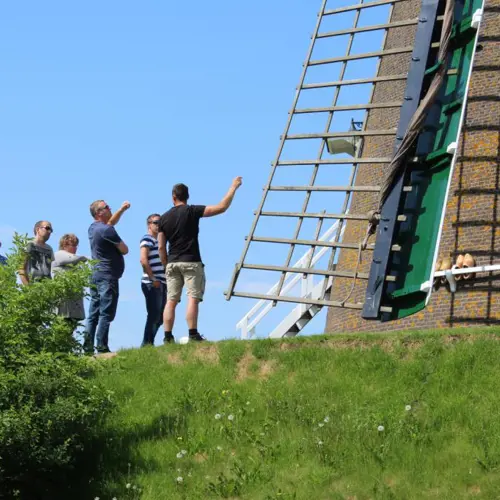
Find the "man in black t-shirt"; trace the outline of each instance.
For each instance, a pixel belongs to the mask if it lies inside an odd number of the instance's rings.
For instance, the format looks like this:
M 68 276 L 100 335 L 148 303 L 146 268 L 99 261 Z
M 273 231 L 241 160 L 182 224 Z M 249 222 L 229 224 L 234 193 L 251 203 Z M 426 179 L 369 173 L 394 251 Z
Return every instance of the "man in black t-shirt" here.
M 198 238 L 200 218 L 215 216 L 223 213 L 230 207 L 236 191 L 242 185 L 242 177 L 237 177 L 233 181 L 228 192 L 219 204 L 210 206 L 198 205 L 188 205 L 189 193 L 188 187 L 183 184 L 175 184 L 172 191 L 174 207 L 162 215 L 159 226 L 158 242 L 160 258 L 166 267 L 167 295 L 167 302 L 164 312 L 165 343 L 175 342 L 172 332 L 175 318 L 175 309 L 180 300 L 184 284 L 187 290 L 188 300 L 186 316 L 189 332 L 189 340 L 200 341 L 206 340 L 199 333 L 197 329 L 199 304 L 203 299 L 205 288 L 205 274 L 200 252 Z M 168 257 L 166 247 L 169 242 Z

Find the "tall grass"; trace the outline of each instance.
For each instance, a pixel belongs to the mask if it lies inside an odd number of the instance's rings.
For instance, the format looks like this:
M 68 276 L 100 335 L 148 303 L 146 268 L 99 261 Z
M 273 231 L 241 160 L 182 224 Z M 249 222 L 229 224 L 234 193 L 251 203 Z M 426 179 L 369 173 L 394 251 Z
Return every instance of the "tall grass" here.
M 500 379 L 500 342 L 492 329 L 403 336 L 394 335 L 309 338 L 285 342 L 258 341 L 246 343 L 231 340 L 211 345 L 173 346 L 124 351 L 115 359 L 100 363 L 99 378 L 114 394 L 119 406 L 102 431 L 104 447 L 88 451 L 100 457 L 92 462 L 92 497 L 149 500 L 215 498 L 272 499 L 424 499 L 499 498 L 500 492 L 500 397 L 497 384 Z

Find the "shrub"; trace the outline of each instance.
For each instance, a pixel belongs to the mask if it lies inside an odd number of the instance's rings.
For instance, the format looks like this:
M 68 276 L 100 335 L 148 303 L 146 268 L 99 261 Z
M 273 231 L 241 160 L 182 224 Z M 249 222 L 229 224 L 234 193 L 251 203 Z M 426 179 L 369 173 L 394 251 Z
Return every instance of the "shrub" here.
M 96 431 L 102 418 L 111 407 L 110 395 L 93 380 L 94 363 L 82 355 L 80 345 L 72 334 L 73 326 L 55 313 L 59 301 L 81 294 L 88 284 L 91 268 L 85 264 L 79 264 L 65 273 L 60 273 L 53 279 L 22 286 L 17 283 L 16 271 L 21 266 L 26 239 L 16 235 L 14 252 L 10 255 L 6 266 L 0 266 L 0 498 L 46 498 L 60 491 L 66 480 L 65 474 L 77 465 L 79 456 Z

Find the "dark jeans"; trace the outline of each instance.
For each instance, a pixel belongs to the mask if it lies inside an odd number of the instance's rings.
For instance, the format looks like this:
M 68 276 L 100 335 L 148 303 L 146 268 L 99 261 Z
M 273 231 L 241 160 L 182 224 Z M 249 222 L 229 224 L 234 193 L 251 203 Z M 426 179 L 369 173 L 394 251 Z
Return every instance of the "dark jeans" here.
M 146 301 L 147 317 L 142 344 L 142 346 L 149 345 L 153 345 L 158 328 L 163 324 L 163 312 L 166 302 L 166 285 L 160 282 L 160 287 L 156 288 L 150 283 L 141 283 L 142 290 Z
M 107 277 L 92 277 L 91 281 L 90 296 L 91 297 L 84 345 L 85 350 L 89 352 L 93 352 L 94 344 L 96 340 L 96 347 L 98 351 L 104 351 L 109 350 L 108 342 L 110 323 L 114 320 L 116 313 L 119 295 L 119 288 L 118 279 Z

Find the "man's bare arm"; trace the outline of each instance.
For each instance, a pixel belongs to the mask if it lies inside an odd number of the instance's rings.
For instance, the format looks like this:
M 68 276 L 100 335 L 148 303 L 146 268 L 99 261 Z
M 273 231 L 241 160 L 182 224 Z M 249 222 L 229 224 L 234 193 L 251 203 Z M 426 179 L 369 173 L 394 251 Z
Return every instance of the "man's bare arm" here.
M 224 197 L 219 204 L 210 206 L 206 206 L 202 217 L 210 217 L 218 215 L 224 213 L 228 209 L 232 202 L 234 197 L 237 190 L 242 184 L 242 177 L 236 177 L 233 181 L 230 188 Z
M 149 248 L 146 246 L 140 248 L 140 262 L 145 273 L 146 273 L 153 284 L 157 282 L 157 280 L 155 276 L 149 263 Z
M 28 257 L 26 257 L 23 266 L 18 272 L 20 279 L 23 285 L 28 285 L 29 283 L 28 275 L 27 273 L 27 269 Z
M 128 201 L 127 201 L 122 204 L 122 206 L 113 214 L 108 222 L 108 226 L 109 225 L 115 226 L 120 220 L 122 215 L 129 209 L 131 205 Z
M 166 267 L 168 263 L 167 253 L 166 246 L 166 238 L 164 233 L 163 232 L 159 232 L 158 237 L 158 246 L 159 256 L 162 263 L 164 267 Z

